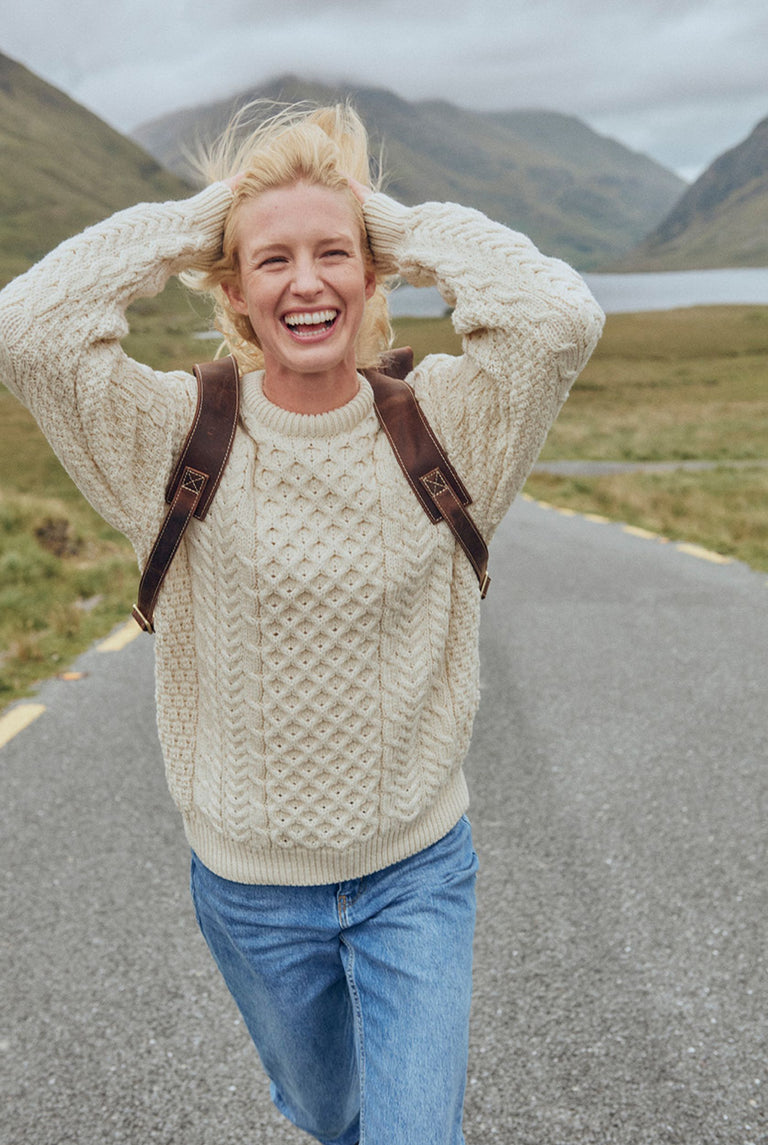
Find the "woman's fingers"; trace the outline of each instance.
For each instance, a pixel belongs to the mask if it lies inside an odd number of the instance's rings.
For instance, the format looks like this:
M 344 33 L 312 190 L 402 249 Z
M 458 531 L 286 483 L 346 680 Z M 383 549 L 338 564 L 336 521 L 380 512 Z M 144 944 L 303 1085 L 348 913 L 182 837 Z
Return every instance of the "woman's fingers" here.
M 352 191 L 361 204 L 364 204 L 367 199 L 372 193 L 371 189 L 358 181 L 348 176 L 348 182 Z

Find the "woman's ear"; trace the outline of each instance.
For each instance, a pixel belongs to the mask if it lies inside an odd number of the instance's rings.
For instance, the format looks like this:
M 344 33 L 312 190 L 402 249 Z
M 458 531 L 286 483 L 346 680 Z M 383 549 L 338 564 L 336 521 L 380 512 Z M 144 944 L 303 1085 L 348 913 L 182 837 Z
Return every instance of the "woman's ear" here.
M 248 307 L 247 302 L 241 290 L 239 280 L 236 279 L 230 282 L 222 282 L 221 287 L 230 304 L 235 311 L 243 315 L 248 315 Z

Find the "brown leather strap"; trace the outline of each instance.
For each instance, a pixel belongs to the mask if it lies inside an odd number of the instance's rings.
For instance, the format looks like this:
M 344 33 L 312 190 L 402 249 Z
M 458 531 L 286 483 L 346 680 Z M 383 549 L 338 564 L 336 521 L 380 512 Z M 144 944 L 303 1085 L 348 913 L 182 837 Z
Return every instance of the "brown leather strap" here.
M 373 389 L 377 415 L 399 463 L 414 492 L 433 523 L 444 519 L 469 559 L 477 577 L 483 599 L 491 582 L 487 572 L 488 550 L 484 540 L 466 508 L 471 502 L 470 496 L 450 462 L 419 406 L 412 388 L 399 371 L 395 378 L 380 371 L 368 370 L 366 375 Z M 403 367 L 406 363 L 401 357 L 394 365 Z M 386 363 L 387 370 L 392 369 L 392 363 Z
M 160 588 L 191 518 L 204 519 L 217 488 L 230 453 L 237 422 L 239 403 L 238 370 L 233 356 L 194 367 L 198 385 L 198 401 L 194 420 L 166 491 L 166 498 L 170 506 L 144 569 L 132 614 L 143 630 L 153 632 L 154 610 Z M 373 390 L 377 415 L 405 475 L 424 510 L 435 524 L 444 519 L 470 560 L 484 598 L 491 580 L 487 573 L 488 549 L 466 508 L 472 500 L 417 403 L 412 387 L 404 380 L 413 367 L 413 352 L 408 348 L 392 351 L 383 357 L 380 370 L 365 371 Z
M 194 514 L 200 520 L 204 519 L 217 488 L 230 453 L 239 411 L 239 376 L 235 358 L 231 355 L 225 358 L 193 366 L 198 383 L 198 393 L 196 414 L 166 491 L 166 502 L 171 504 L 185 468 L 189 465 L 209 476 Z
M 238 417 L 239 401 L 238 371 L 235 359 L 231 357 L 193 367 L 198 384 L 197 408 L 193 422 L 166 491 L 166 500 L 170 506 L 143 571 L 139 587 L 138 599 L 132 610 L 133 617 L 144 631 L 153 632 L 154 609 L 161 586 L 192 516 L 204 519 L 217 488 L 230 453 Z

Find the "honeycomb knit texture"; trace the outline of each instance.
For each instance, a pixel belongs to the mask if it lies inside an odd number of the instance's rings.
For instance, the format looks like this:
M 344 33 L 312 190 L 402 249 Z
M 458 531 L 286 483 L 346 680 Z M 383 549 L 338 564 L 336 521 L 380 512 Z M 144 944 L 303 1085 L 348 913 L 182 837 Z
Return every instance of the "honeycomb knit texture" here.
M 235 881 L 286 884 L 330 883 L 356 878 L 406 857 L 442 838 L 469 806 L 463 767 L 478 701 L 479 591 L 473 570 L 445 524 L 432 525 L 406 482 L 375 415 L 372 391 L 362 375 L 357 396 L 331 413 L 304 415 L 284 411 L 264 397 L 260 372 L 243 376 L 241 422 L 220 488 L 205 522 L 193 522 L 165 582 L 156 612 L 157 716 L 168 781 L 192 848 L 215 873 Z M 127 358 L 119 342 L 128 330 L 123 311 L 133 298 L 158 292 L 170 275 L 215 259 L 232 194 L 220 183 L 184 202 L 138 205 L 66 242 L 0 294 L 0 377 L 33 412 L 66 468 L 98 512 L 130 538 L 143 564 L 164 514 L 164 488 L 194 412 L 195 380 L 187 372 L 160 373 Z M 424 411 L 473 497 L 472 516 L 488 540 L 522 485 L 567 393 L 599 337 L 603 316 L 580 277 L 560 261 L 545 257 L 524 237 L 467 208 L 442 203 L 407 208 L 374 194 L 364 208 L 376 264 L 417 285 L 438 284 L 463 342 L 462 356 L 428 356 L 410 377 Z

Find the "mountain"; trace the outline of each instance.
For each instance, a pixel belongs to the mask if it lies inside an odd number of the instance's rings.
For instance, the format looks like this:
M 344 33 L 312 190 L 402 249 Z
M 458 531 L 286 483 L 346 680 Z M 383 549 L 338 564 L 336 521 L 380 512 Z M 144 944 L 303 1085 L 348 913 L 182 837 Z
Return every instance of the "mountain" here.
M 141 201 L 183 197 L 190 193 L 189 184 L 163 168 L 134 142 L 121 135 L 87 110 L 7 56 L 0 54 L 0 152 L 4 158 L 0 170 L 0 286 L 30 265 L 65 237 L 125 206 Z
M 718 157 L 684 194 L 672 211 L 644 241 L 617 264 L 620 269 L 645 271 L 753 266 L 768 267 L 768 119 L 763 119 L 742 143 Z
M 559 255 L 584 270 L 596 268 L 630 250 L 669 211 L 687 185 L 681 179 L 652 160 L 598 134 L 574 117 L 549 111 L 472 112 L 444 101 L 409 102 L 389 91 L 365 87 L 331 86 L 284 76 L 230 99 L 168 115 L 140 126 L 132 135 L 160 162 L 187 178 L 191 173 L 185 157 L 199 140 L 211 140 L 222 130 L 236 107 L 255 99 L 328 103 L 350 98 L 367 125 L 375 153 L 382 144 L 388 192 L 408 205 L 429 199 L 458 201 L 477 207 L 491 217 L 529 234 L 547 253 Z

